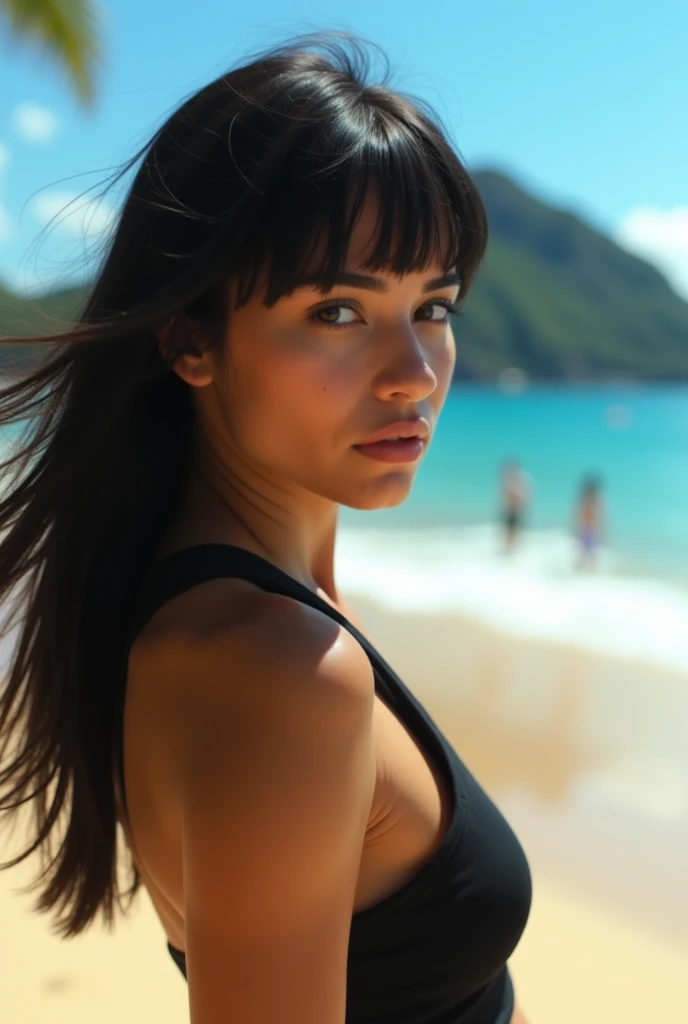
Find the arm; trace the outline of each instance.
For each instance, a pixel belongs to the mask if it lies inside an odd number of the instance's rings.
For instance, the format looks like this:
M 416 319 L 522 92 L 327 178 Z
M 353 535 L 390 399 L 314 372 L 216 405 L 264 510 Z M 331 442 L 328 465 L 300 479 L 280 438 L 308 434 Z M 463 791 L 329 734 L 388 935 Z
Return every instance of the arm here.
M 192 1024 L 275 1024 L 344 1024 L 347 952 L 356 881 L 375 777 L 371 738 L 373 683 L 369 661 L 351 636 L 319 613 L 270 594 L 261 620 L 223 638 L 205 660 L 200 674 L 198 657 L 189 666 L 189 692 L 195 693 L 183 735 L 179 779 L 179 799 L 183 849 L 186 952 Z

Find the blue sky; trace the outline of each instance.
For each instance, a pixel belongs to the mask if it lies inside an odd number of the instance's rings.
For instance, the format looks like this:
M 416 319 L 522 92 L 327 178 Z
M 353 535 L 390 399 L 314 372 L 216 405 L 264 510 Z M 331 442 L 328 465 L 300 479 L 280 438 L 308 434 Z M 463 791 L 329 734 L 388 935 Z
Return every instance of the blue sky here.
M 253 51 L 303 31 L 324 28 L 350 29 L 383 46 L 395 70 L 394 84 L 429 101 L 436 108 L 470 167 L 497 166 L 545 199 L 574 210 L 620 242 L 652 259 L 684 295 L 688 296 L 688 6 L 687 0 L 579 0 L 575 4 L 557 0 L 436 0 L 429 4 L 397 0 L 352 0 L 336 5 L 326 0 L 253 0 L 247 5 L 225 0 L 100 0 L 105 58 L 98 75 L 98 98 L 93 112 L 83 112 L 65 80 L 39 51 L 11 40 L 0 22 L 0 280 L 16 287 L 36 282 L 53 283 L 76 273 L 74 261 L 82 251 L 83 210 L 54 227 L 36 250 L 35 240 L 49 219 L 73 197 L 131 154 L 183 97 Z M 104 206 L 88 211 L 92 238 L 113 213 Z

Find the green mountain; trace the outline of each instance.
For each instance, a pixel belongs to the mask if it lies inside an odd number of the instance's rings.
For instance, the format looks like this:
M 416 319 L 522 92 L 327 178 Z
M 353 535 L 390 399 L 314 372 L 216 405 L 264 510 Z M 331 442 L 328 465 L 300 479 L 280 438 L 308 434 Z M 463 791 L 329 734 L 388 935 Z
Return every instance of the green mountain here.
M 625 251 L 574 214 L 551 207 L 521 189 L 509 177 L 491 170 L 476 173 L 476 180 L 488 212 L 490 239 L 487 256 L 455 329 L 459 350 L 459 376 L 470 378 L 491 378 L 503 368 L 516 365 L 535 378 L 576 380 L 599 379 L 627 376 L 648 379 L 688 379 L 688 304 L 676 295 L 657 269 Z
M 486 259 L 454 329 L 459 347 L 458 379 L 491 380 L 506 367 L 519 367 L 534 379 L 579 381 L 624 378 L 664 380 L 688 379 L 688 304 L 676 295 L 657 269 L 626 252 L 574 214 L 546 204 L 497 171 L 483 170 L 475 176 L 488 211 L 491 236 Z M 32 304 L 0 288 L 0 333 L 17 337 L 48 329 L 52 318 L 68 320 L 85 296 L 85 289 L 77 287 L 51 293 Z M 0 352 L 3 361 L 23 356 L 6 348 Z

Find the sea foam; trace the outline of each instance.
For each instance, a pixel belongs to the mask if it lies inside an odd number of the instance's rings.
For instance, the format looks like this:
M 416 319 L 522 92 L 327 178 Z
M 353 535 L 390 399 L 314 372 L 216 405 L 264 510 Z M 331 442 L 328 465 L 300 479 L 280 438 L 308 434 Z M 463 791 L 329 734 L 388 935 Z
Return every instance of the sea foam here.
M 388 529 L 341 526 L 336 559 L 338 582 L 344 592 L 374 600 L 390 609 L 423 613 L 452 612 L 467 614 L 504 631 L 530 637 L 553 640 L 612 655 L 644 660 L 688 673 L 688 590 L 666 581 L 624 575 L 622 564 L 612 551 L 602 551 L 594 572 L 577 571 L 575 540 L 559 530 L 530 532 L 516 551 L 508 557 L 503 554 L 497 528 L 493 523 L 470 527 L 425 529 Z

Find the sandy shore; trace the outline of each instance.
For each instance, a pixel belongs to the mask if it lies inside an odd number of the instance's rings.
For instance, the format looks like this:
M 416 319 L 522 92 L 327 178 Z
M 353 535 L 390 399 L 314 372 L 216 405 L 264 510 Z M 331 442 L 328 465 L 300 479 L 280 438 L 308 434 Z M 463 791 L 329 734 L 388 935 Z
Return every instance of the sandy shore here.
M 685 739 L 688 722 L 688 678 L 649 666 L 624 663 L 557 646 L 511 639 L 457 617 L 394 616 L 354 597 L 354 604 L 376 644 L 435 716 L 468 765 L 505 813 L 526 849 L 534 875 L 534 904 L 528 927 L 511 963 L 519 1000 L 531 1024 L 648 1024 L 683 1024 L 687 1018 L 684 993 L 688 946 L 688 751 Z M 188 1022 L 185 984 L 166 954 L 162 931 L 144 895 L 129 919 L 121 921 L 113 935 L 97 929 L 69 943 L 52 936 L 47 920 L 30 912 L 31 898 L 14 893 L 30 876 L 23 866 L 0 873 L 0 953 L 3 972 L 2 1020 L 8 1024 L 62 1024 Z

